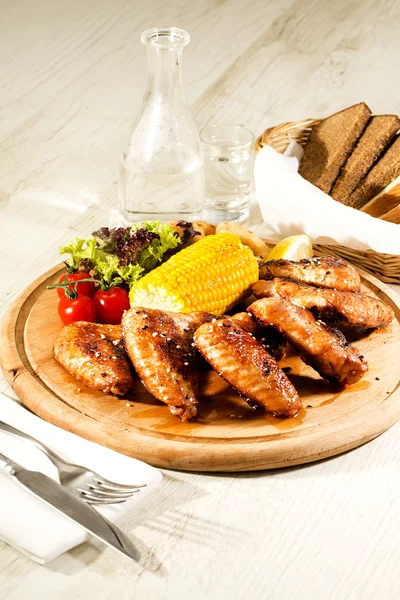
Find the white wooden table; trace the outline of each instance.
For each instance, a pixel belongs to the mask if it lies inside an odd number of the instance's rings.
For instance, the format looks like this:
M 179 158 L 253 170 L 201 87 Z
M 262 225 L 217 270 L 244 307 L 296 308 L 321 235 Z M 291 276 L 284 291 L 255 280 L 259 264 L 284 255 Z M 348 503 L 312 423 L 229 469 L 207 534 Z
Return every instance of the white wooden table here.
M 24 286 L 57 261 L 57 248 L 66 240 L 105 224 L 117 202 L 117 161 L 127 142 L 131 122 L 143 93 L 146 70 L 145 52 L 140 43 L 140 32 L 149 27 L 173 24 L 187 29 L 193 38 L 185 56 L 185 81 L 187 96 L 199 127 L 215 121 L 243 123 L 257 133 L 270 123 L 322 115 L 365 99 L 375 112 L 399 112 L 400 5 L 396 0 L 279 0 L 200 0 L 196 2 L 149 0 L 14 0 L 0 0 L 0 254 L 1 268 L 0 297 L 1 315 Z M 276 472 L 221 476 L 166 472 L 160 492 L 128 517 L 123 528 L 136 539 L 143 555 L 138 565 L 96 545 L 86 544 L 41 568 L 0 542 L 0 600 L 129 599 L 264 599 L 283 600 L 394 599 L 399 597 L 400 531 L 399 489 L 400 445 L 398 425 L 376 440 L 344 456 L 302 468 Z M 1 380 L 0 391 L 13 395 L 8 385 Z

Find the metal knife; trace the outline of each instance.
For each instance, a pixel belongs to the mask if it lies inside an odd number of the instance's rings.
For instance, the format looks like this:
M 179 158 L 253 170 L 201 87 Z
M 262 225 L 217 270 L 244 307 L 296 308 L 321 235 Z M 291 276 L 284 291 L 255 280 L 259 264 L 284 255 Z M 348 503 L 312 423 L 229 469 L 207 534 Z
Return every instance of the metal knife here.
M 102 516 L 93 508 L 54 480 L 42 473 L 26 469 L 9 458 L 0 453 L 0 466 L 24 488 L 80 526 L 101 541 L 134 560 L 138 560 L 139 553 L 130 540 L 112 523 Z

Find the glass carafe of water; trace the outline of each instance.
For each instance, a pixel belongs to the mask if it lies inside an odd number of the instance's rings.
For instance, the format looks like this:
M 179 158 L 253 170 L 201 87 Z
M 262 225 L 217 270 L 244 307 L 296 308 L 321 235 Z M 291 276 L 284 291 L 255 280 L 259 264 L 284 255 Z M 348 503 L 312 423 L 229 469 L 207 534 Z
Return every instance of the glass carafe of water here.
M 204 195 L 204 170 L 202 149 L 198 133 L 184 96 L 182 82 L 182 60 L 183 50 L 190 40 L 188 33 L 178 28 L 155 28 L 143 32 L 141 39 L 147 48 L 148 58 L 148 84 L 140 110 L 134 124 L 133 131 L 126 154 L 122 158 L 120 181 L 120 206 L 123 217 L 128 222 L 150 219 L 186 218 L 198 216 L 202 207 Z

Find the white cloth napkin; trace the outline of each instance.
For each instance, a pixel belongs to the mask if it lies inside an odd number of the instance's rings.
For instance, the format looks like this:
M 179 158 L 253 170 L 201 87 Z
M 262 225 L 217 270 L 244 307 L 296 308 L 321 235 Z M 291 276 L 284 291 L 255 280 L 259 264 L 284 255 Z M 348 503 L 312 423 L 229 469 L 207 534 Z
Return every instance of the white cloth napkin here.
M 255 194 L 265 223 L 257 228 L 257 233 L 269 240 L 278 241 L 287 236 L 304 233 L 310 236 L 315 243 L 324 244 L 341 245 L 358 250 L 372 249 L 381 253 L 400 255 L 400 226 L 374 218 L 357 210 L 339 203 L 300 176 L 297 172 L 303 149 L 295 142 L 291 143 L 284 156 L 269 146 L 262 148 L 256 156 L 254 168 Z
M 125 503 L 99 507 L 97 510 L 111 521 L 115 521 L 142 500 L 158 486 L 162 478 L 161 473 L 156 469 L 142 462 L 118 453 L 58 428 L 42 420 L 8 397 L 0 393 L 0 419 L 43 442 L 63 458 L 90 468 L 109 479 L 123 484 L 144 483 L 148 485 Z M 44 564 L 88 539 L 88 534 L 82 529 L 22 488 L 0 469 L 0 538 L 25 554 L 35 561 Z M 45 455 L 29 443 L 18 440 L 0 431 L 0 452 L 27 468 L 40 471 L 58 481 L 57 470 Z

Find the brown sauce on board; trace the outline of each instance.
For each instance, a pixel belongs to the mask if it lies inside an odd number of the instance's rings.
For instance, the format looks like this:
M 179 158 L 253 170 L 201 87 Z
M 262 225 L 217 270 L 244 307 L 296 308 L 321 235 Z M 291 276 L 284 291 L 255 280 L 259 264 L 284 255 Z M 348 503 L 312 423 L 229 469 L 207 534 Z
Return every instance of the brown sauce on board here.
M 194 432 L 200 432 L 203 426 L 211 425 L 217 427 L 222 427 L 234 422 L 249 423 L 259 426 L 267 424 L 279 431 L 290 431 L 302 425 L 309 409 L 323 407 L 333 403 L 344 394 L 350 392 L 367 391 L 372 384 L 368 381 L 362 380 L 351 386 L 340 389 L 319 378 L 289 373 L 289 377 L 302 397 L 304 406 L 296 417 L 288 418 L 275 417 L 259 409 L 252 408 L 221 378 L 213 370 L 202 373 L 199 394 L 199 413 L 195 421 L 183 422 L 177 417 L 171 414 L 168 407 L 149 396 L 141 385 L 137 387 L 136 393 L 129 398 L 131 407 L 127 407 L 127 413 L 138 426 L 162 432 L 178 435 L 189 435 Z M 332 392 L 331 396 L 319 404 L 307 405 L 307 396 L 311 395 L 316 396 L 320 394 L 326 396 L 328 392 Z
M 285 431 L 293 429 L 299 427 L 303 422 L 305 418 L 307 410 L 303 407 L 296 416 L 291 418 L 279 418 L 269 414 L 264 414 L 264 419 L 268 424 L 281 431 Z
M 261 426 L 266 423 L 281 431 L 286 431 L 296 428 L 301 425 L 304 420 L 306 413 L 306 409 L 301 409 L 297 416 L 289 419 L 276 417 L 261 410 L 253 409 L 238 398 L 238 402 L 243 402 L 243 406 L 239 406 L 228 400 L 221 402 L 222 398 L 214 404 L 207 406 L 208 403 L 201 404 L 197 419 L 189 422 L 182 422 L 175 416 L 170 413 L 168 407 L 165 407 L 166 411 L 164 413 L 163 407 L 154 408 L 150 408 L 134 413 L 133 418 L 137 421 L 141 420 L 145 421 L 154 419 L 154 426 L 150 423 L 142 425 L 157 431 L 164 431 L 168 433 L 174 433 L 178 435 L 186 435 L 190 434 L 196 430 L 201 430 L 203 425 L 211 425 L 222 426 L 232 421 L 251 422 L 258 421 Z
M 194 431 L 200 432 L 203 427 L 209 425 L 220 427 L 235 423 L 250 423 L 261 427 L 267 424 L 281 431 L 290 430 L 301 425 L 306 415 L 306 409 L 302 409 L 297 416 L 289 419 L 276 417 L 261 410 L 252 408 L 241 397 L 236 394 L 232 388 L 216 375 L 212 374 L 208 381 L 212 383 L 213 395 L 207 388 L 207 395 L 200 396 L 199 411 L 197 419 L 187 422 L 183 422 L 177 417 L 171 414 L 168 407 L 160 403 L 155 405 L 149 404 L 140 406 L 141 402 L 133 402 L 132 406 L 136 409 L 127 408 L 127 413 L 132 410 L 131 417 L 137 425 L 156 431 L 164 431 L 171 434 L 182 435 L 189 435 Z
M 154 431 L 165 431 L 170 433 L 174 433 L 182 435 L 186 435 L 190 433 L 199 426 L 198 422 L 192 421 L 183 422 L 178 417 L 173 415 L 170 412 L 168 407 L 160 404 L 157 408 L 153 408 L 153 407 L 139 411 L 135 411 L 133 415 L 134 422 L 143 421 L 139 425 Z M 146 422 L 154 419 L 154 423 Z
M 331 404 L 341 396 L 343 392 L 341 392 L 339 393 L 334 395 L 330 398 L 322 402 L 318 407 L 320 407 Z
M 371 382 L 364 380 L 358 382 L 341 390 L 335 394 L 331 397 L 319 404 L 319 407 L 325 406 L 333 403 L 344 394 L 351 392 L 355 392 L 364 391 L 368 390 L 371 386 Z

